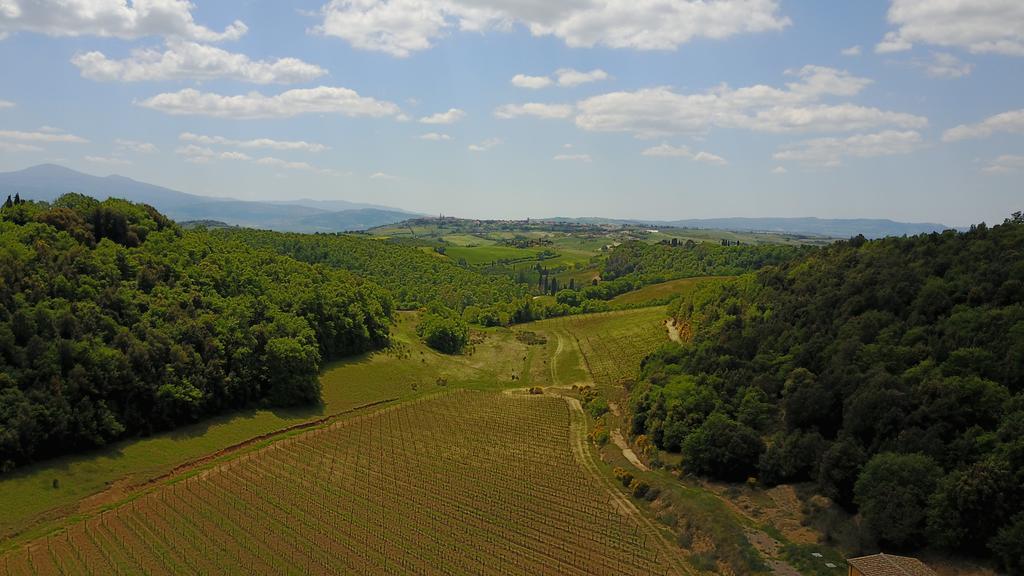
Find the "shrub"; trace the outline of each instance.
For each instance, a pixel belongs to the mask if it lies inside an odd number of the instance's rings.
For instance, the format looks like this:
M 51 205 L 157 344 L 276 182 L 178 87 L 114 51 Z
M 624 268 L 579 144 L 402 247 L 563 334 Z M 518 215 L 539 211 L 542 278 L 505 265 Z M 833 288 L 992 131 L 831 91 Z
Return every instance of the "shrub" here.
M 628 488 L 632 482 L 634 478 L 632 473 L 620 467 L 616 467 L 613 472 L 615 478 L 621 482 L 623 486 Z
M 646 481 L 639 479 L 633 479 L 629 485 L 629 489 L 634 498 L 642 498 L 650 491 L 650 485 Z
M 752 429 L 730 419 L 722 413 L 717 412 L 709 417 L 701 426 L 687 437 L 683 443 L 684 465 L 693 473 L 706 475 L 725 480 L 743 480 L 755 471 L 758 459 L 764 449 L 763 442 Z
M 469 340 L 469 332 L 468 325 L 462 320 L 456 317 L 429 312 L 424 315 L 417 328 L 417 332 L 428 346 L 440 352 L 447 354 L 457 354 L 464 349 Z

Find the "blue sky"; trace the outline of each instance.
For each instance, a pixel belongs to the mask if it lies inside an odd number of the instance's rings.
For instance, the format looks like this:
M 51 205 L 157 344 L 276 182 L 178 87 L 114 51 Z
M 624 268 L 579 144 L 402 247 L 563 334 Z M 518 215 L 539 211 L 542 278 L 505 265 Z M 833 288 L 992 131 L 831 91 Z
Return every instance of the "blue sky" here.
M 467 217 L 588 216 L 667 219 L 738 216 L 883 217 L 957 225 L 998 221 L 1024 204 L 1024 2 L 1017 0 L 773 1 L 769 0 L 367 0 L 187 2 L 180 0 L 0 0 L 0 171 L 51 161 L 94 174 L 116 173 L 194 193 L 250 199 L 347 199 Z

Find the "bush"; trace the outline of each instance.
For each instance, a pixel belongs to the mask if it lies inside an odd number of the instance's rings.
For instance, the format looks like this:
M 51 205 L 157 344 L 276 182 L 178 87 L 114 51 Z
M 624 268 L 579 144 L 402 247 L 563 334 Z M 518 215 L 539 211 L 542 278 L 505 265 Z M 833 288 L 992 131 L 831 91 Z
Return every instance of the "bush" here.
M 452 315 L 444 315 L 428 311 L 422 318 L 417 328 L 417 332 L 427 345 L 440 352 L 447 354 L 457 354 L 464 349 L 469 340 L 469 332 L 468 325 L 462 320 Z
M 643 498 L 647 494 L 650 489 L 650 485 L 646 481 L 639 479 L 633 479 L 630 483 L 628 487 L 633 497 L 638 498 Z
M 609 406 L 605 398 L 597 397 L 587 403 L 587 410 L 592 417 L 596 419 L 600 417 L 609 411 Z
M 623 486 L 628 488 L 632 482 L 634 478 L 632 473 L 620 467 L 616 467 L 613 471 L 613 473 L 616 479 L 621 482 Z
M 1024 574 L 1024 513 L 1020 513 L 1012 519 L 1010 523 L 1003 527 L 991 541 L 989 546 L 1004 569 L 1010 574 Z

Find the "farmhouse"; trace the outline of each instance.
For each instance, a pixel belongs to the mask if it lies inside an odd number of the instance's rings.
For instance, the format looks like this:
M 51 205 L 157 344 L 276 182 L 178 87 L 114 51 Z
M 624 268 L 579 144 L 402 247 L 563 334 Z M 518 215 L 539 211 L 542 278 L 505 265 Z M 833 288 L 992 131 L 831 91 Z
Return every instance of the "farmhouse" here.
M 881 553 L 873 555 L 848 559 L 848 576 L 937 576 L 936 573 L 919 560 L 915 558 L 891 555 Z

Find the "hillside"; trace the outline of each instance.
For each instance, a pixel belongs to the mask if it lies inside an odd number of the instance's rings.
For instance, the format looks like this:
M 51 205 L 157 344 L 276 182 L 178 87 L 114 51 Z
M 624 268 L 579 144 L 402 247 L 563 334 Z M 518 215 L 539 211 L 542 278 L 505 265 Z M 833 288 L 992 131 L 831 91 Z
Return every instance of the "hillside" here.
M 39 458 L 102 445 L 124 437 L 166 429 L 224 411 L 253 404 L 283 406 L 319 403 L 321 361 L 378 348 L 387 343 L 392 306 L 390 296 L 377 286 L 341 270 L 322 269 L 201 231 L 185 231 L 149 206 L 117 200 L 98 201 L 82 195 L 64 195 L 51 205 L 26 202 L 0 208 L 0 248 L 4 255 L 0 297 L 0 471 Z
M 788 234 L 792 234 L 823 238 L 847 238 L 859 235 L 872 239 L 890 236 L 915 235 L 923 233 L 940 232 L 951 227 L 937 223 L 915 223 L 899 222 L 887 219 L 825 219 L 812 217 L 760 218 L 727 218 L 662 220 L 590 218 L 553 218 L 554 221 L 593 224 L 645 225 L 657 228 L 664 227 L 691 229 Z
M 726 480 L 743 480 L 752 476 L 766 484 L 813 481 L 826 496 L 863 516 L 858 546 L 931 547 L 996 557 L 1009 567 L 1021 556 L 1019 536 L 1024 528 L 1024 445 L 1021 440 L 1024 406 L 1024 220 L 1019 213 L 999 226 L 872 241 L 859 237 L 732 281 L 709 284 L 683 295 L 673 315 L 693 338 L 687 345 L 663 349 L 644 360 L 643 384 L 631 390 L 632 430 L 667 452 L 681 452 L 687 471 Z
M 116 175 L 102 177 L 90 175 L 53 164 L 44 164 L 13 172 L 0 173 L 0 197 L 18 194 L 24 199 L 50 202 L 66 193 L 75 192 L 100 199 L 119 198 L 138 203 L 149 204 L 176 221 L 215 220 L 238 226 L 297 232 L 335 232 L 365 229 L 397 222 L 408 218 L 414 214 L 388 207 L 337 200 L 321 201 L 302 199 L 294 201 L 272 202 L 245 201 L 222 197 L 210 197 L 182 192 Z

